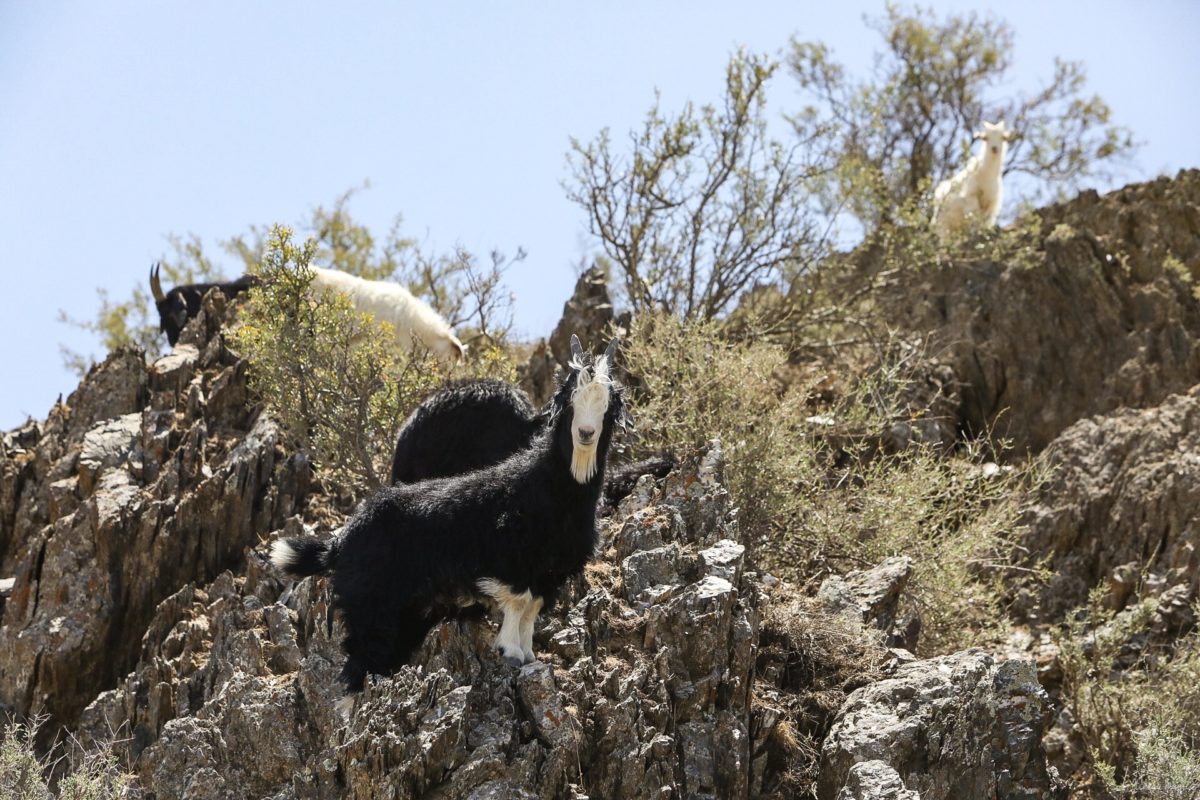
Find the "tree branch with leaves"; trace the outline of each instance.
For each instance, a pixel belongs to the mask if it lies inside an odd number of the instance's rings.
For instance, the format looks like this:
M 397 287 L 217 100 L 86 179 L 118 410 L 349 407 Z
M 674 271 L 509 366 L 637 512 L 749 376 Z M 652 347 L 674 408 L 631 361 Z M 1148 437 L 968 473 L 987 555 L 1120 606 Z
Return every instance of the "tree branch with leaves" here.
M 829 202 L 843 202 L 868 229 L 892 220 L 894 208 L 920 201 L 936 183 L 952 174 L 968 158 L 972 135 L 984 121 L 1004 120 L 1017 132 L 1005 165 L 1005 173 L 1021 173 L 1033 179 L 1024 199 L 1034 201 L 1078 188 L 1084 180 L 1112 178 L 1114 169 L 1137 148 L 1128 130 L 1111 122 L 1111 108 L 1097 95 L 1086 95 L 1086 72 L 1082 63 L 1057 60 L 1050 81 L 1033 95 L 1001 96 L 1012 63 L 1013 30 L 999 18 L 972 12 L 940 18 L 928 9 L 907 10 L 890 3 L 882 19 L 867 21 L 881 36 L 884 46 L 875 53 L 873 73 L 865 79 L 852 78 L 824 44 L 793 39 L 787 63 L 808 104 L 789 119 L 804 140 L 824 139 L 838 163 L 822 193 Z

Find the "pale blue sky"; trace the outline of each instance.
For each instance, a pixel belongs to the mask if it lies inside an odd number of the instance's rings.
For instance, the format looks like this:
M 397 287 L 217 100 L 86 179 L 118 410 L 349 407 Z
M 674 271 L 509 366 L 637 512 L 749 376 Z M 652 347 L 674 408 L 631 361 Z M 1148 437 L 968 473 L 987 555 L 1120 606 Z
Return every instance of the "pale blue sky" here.
M 593 250 L 582 214 L 563 194 L 569 136 L 587 140 L 608 125 L 618 140 L 639 123 L 659 88 L 665 109 L 718 99 L 727 56 L 738 47 L 776 53 L 793 33 L 825 41 L 856 72 L 866 69 L 878 35 L 863 26 L 861 14 L 881 15 L 883 3 L 845 2 L 364 3 L 256 2 L 68 2 L 0 0 L 0 260 L 7 289 L 0 312 L 0 429 L 12 428 L 28 414 L 43 418 L 55 397 L 77 383 L 61 365 L 57 344 L 95 353 L 88 336 L 55 321 L 58 308 L 85 319 L 95 313 L 97 285 L 123 298 L 168 248 L 164 235 L 195 233 L 210 245 L 253 224 L 298 223 L 312 208 L 369 179 L 372 186 L 351 204 L 352 214 L 382 233 L 398 212 L 406 219 L 406 232 L 441 250 L 460 244 L 479 253 L 524 247 L 530 256 L 509 274 L 518 332 L 530 337 L 549 333 L 573 284 L 573 265 Z M 1003 3 L 1003 14 L 1018 33 L 1011 91 L 1033 91 L 1050 72 L 1053 55 L 1086 61 L 1091 84 L 1145 143 L 1130 180 L 1200 164 L 1200 122 L 1195 83 L 1200 74 L 1200 2 L 1078 3 L 1043 1 Z M 771 95 L 774 113 L 792 108 L 795 87 L 781 74 Z M 986 8 L 974 2 L 934 2 L 937 9 Z

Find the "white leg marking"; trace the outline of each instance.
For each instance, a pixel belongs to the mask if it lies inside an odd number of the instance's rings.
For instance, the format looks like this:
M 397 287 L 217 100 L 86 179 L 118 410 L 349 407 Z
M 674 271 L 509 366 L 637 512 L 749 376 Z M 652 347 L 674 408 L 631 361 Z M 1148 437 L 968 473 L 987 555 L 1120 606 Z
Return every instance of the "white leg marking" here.
M 527 605 L 521 618 L 520 631 L 520 643 L 525 663 L 536 661 L 536 656 L 533 650 L 533 631 L 536 618 L 544 604 L 543 597 L 535 597 Z
M 524 657 L 521 637 L 522 629 L 522 620 L 527 608 L 533 601 L 531 593 L 527 590 L 519 594 L 515 593 L 511 587 L 493 579 L 482 579 L 477 582 L 480 591 L 496 600 L 503 613 L 503 621 L 496 642 L 497 647 L 509 662 L 523 663 Z
M 348 723 L 354 707 L 355 699 L 353 695 L 346 695 L 335 702 L 335 711 L 343 724 Z

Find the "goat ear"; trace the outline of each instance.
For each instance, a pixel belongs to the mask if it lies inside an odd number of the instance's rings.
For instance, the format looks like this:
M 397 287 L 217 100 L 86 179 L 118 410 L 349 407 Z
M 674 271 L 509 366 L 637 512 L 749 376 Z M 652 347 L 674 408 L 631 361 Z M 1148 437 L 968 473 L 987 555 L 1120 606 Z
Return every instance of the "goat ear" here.
M 610 342 L 604 354 L 607 362 L 611 368 L 613 364 L 617 353 L 618 345 L 618 341 L 615 336 Z
M 565 409 L 568 402 L 568 396 L 561 388 L 551 399 L 546 407 L 539 416 L 547 426 L 555 422 Z
M 579 339 L 576 334 L 572 334 L 570 338 L 570 345 L 572 361 L 581 361 L 584 354 L 582 346 Z
M 1015 131 L 1009 130 L 1004 133 L 1004 137 L 1003 137 L 1006 142 L 1010 142 L 1016 140 L 1016 135 Z
M 976 131 L 973 135 L 973 141 L 979 141 L 984 139 L 985 137 L 984 133 Z
M 150 271 L 150 286 L 154 300 L 158 303 L 165 301 L 165 296 L 161 287 L 160 276 L 159 277 L 160 264 L 156 263 L 152 267 Z

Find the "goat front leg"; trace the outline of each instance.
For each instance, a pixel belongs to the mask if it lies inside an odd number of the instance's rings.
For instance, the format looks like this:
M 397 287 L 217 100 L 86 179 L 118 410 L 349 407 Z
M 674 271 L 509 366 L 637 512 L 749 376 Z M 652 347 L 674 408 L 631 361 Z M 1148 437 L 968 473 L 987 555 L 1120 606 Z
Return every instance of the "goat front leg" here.
M 530 590 L 516 593 L 512 587 L 492 579 L 484 579 L 477 582 L 480 590 L 495 600 L 503 613 L 503 620 L 495 645 L 510 665 L 519 667 L 524 661 L 524 651 L 522 645 L 522 623 L 527 610 L 534 602 Z
M 526 605 L 520 621 L 520 644 L 524 662 L 529 663 L 536 660 L 536 656 L 533 650 L 533 631 L 536 618 L 544 604 L 544 600 L 541 596 L 534 598 Z

